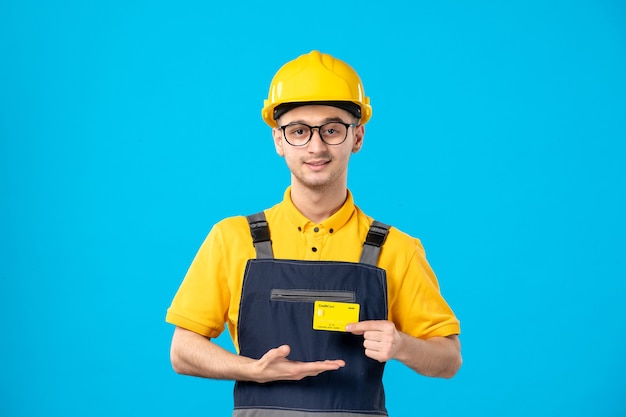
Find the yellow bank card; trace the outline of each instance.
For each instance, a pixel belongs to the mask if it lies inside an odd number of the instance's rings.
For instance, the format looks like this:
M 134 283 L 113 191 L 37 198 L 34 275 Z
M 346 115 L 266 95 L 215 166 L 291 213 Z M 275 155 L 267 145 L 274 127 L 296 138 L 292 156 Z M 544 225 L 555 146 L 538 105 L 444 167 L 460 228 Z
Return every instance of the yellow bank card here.
M 313 329 L 317 330 L 338 331 L 345 332 L 346 325 L 350 323 L 355 323 L 359 321 L 359 315 L 360 305 L 355 303 L 334 302 L 324 301 L 315 301 L 314 308 L 313 325 Z

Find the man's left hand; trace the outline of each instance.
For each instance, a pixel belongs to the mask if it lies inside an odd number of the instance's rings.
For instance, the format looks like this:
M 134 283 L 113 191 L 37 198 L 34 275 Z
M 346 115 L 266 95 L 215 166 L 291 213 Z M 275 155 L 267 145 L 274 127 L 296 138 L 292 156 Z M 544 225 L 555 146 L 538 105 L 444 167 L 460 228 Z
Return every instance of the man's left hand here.
M 399 348 L 401 341 L 401 335 L 397 330 L 393 322 L 385 320 L 369 320 L 350 324 L 346 326 L 346 331 L 358 335 L 363 335 L 364 339 L 363 345 L 367 356 L 380 362 L 386 362 L 394 358 Z

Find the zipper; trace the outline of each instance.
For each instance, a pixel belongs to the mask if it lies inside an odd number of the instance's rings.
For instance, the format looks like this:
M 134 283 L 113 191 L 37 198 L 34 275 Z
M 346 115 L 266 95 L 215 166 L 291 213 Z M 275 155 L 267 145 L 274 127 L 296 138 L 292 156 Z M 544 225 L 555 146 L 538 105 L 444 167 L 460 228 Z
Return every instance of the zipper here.
M 356 301 L 356 294 L 352 291 L 317 290 L 297 289 L 271 289 L 270 301 L 297 302 L 308 302 L 313 303 L 317 301 L 346 302 L 352 303 Z

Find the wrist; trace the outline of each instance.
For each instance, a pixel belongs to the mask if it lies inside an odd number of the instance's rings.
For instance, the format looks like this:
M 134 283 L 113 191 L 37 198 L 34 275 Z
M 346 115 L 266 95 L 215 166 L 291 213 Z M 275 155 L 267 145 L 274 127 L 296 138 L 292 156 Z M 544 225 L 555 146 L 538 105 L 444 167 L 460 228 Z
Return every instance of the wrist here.
M 419 343 L 424 341 L 412 337 L 407 334 L 397 330 L 398 337 L 397 338 L 397 346 L 393 358 L 405 364 L 411 361 L 411 358 L 415 356 L 415 352 L 419 347 Z

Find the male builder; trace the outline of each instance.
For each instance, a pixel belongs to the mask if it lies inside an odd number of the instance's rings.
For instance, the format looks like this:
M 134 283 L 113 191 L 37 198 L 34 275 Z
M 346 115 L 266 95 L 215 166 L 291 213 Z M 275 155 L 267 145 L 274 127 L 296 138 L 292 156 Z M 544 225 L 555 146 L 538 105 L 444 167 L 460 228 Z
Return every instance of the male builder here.
M 365 127 L 372 110 L 357 73 L 344 62 L 315 50 L 284 65 L 274 76 L 261 115 L 271 128 L 276 152 L 284 158 L 291 173 L 291 186 L 285 191 L 283 201 L 261 213 L 224 219 L 215 225 L 200 248 L 167 313 L 166 320 L 176 326 L 171 344 L 171 360 L 175 372 L 207 378 L 235 380 L 233 417 L 301 416 L 334 417 L 387 415 L 382 380 L 384 364 L 394 358 L 422 375 L 448 378 L 454 376 L 461 364 L 459 322 L 439 291 L 438 282 L 426 259 L 420 240 L 368 217 L 356 206 L 347 186 L 347 171 L 350 155 L 362 149 Z M 227 351 L 210 340 L 222 332 L 226 323 L 238 354 Z

